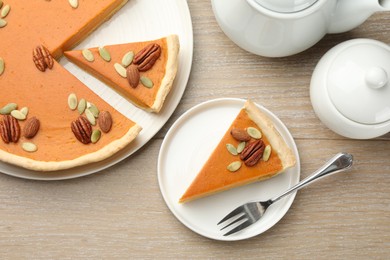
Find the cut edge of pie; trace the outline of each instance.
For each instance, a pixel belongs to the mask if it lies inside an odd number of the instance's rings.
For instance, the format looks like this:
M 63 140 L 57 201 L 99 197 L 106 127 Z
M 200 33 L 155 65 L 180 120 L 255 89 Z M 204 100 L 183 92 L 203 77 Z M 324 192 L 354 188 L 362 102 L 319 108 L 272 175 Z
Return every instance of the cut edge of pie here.
M 179 200 L 179 203 L 184 203 L 208 196 L 237 187 L 243 186 L 258 181 L 262 181 L 275 176 L 283 172 L 287 169 L 294 166 L 296 163 L 296 159 L 293 152 L 286 143 L 283 138 L 275 127 L 271 119 L 264 113 L 251 101 L 247 100 L 242 108 L 248 116 L 260 129 L 262 133 L 267 139 L 272 148 L 272 153 L 276 153 L 280 160 L 281 164 L 281 168 L 277 171 L 271 172 L 268 174 L 264 174 L 245 179 L 234 183 L 228 184 L 218 188 L 207 191 L 197 192 L 198 187 L 195 186 L 203 185 L 206 181 L 201 175 L 205 167 L 211 163 L 210 161 L 213 156 L 216 157 L 215 153 L 218 147 L 227 145 L 223 142 L 224 138 L 221 139 L 221 140 L 190 185 Z M 228 131 L 224 135 L 224 137 L 228 134 L 230 135 L 230 130 L 236 119 L 235 119 L 230 126 Z M 232 173 L 236 175 L 240 173 Z
M 57 161 L 40 161 L 29 158 L 23 157 L 18 155 L 12 154 L 0 149 L 0 158 L 2 158 L 2 161 L 8 163 L 25 168 L 30 170 L 39 171 L 55 171 L 67 169 L 72 168 L 83 165 L 100 161 L 108 158 L 119 151 L 134 140 L 138 134 L 142 129 L 142 127 L 136 124 L 130 128 L 121 138 L 113 140 L 113 141 L 100 149 L 94 152 L 83 155 L 77 158 L 71 160 Z

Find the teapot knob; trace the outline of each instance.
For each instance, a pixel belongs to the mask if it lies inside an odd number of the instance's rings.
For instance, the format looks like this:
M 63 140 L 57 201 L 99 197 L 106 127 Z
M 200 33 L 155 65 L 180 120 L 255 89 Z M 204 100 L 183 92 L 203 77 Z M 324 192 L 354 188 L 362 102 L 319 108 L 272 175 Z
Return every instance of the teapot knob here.
M 368 86 L 372 88 L 377 89 L 384 87 L 387 83 L 388 81 L 388 77 L 387 73 L 383 68 L 379 67 L 372 67 L 366 72 L 365 77 L 366 82 L 368 85 Z

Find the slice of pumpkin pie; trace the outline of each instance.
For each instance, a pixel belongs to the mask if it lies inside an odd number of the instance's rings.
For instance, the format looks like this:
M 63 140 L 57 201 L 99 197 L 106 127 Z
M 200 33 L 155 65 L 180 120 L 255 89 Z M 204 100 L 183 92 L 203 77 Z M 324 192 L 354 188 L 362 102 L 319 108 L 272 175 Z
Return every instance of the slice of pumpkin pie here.
M 221 140 L 196 177 L 179 200 L 182 203 L 197 199 L 202 197 L 257 181 L 268 179 L 284 171 L 288 168 L 294 166 L 296 162 L 295 156 L 278 132 L 270 118 L 260 110 L 251 101 L 247 101 Z
M 82 50 L 66 51 L 64 54 L 69 60 L 102 81 L 139 107 L 151 112 L 159 112 L 163 105 L 165 99 L 170 91 L 177 72 L 178 64 L 179 42 L 177 35 L 170 35 L 164 38 L 142 42 L 136 42 L 91 48 Z

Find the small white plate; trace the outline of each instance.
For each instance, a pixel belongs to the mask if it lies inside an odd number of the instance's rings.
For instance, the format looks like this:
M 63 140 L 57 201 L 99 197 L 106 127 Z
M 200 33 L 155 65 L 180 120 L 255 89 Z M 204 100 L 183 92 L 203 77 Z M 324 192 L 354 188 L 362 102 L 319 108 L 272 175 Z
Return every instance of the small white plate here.
M 186 88 L 191 69 L 193 52 L 193 35 L 191 18 L 188 6 L 186 1 L 168 0 L 161 1 L 149 0 L 132 0 L 119 10 L 113 17 L 103 24 L 76 47 L 73 49 L 79 49 L 137 41 L 151 40 L 173 34 L 177 34 L 180 40 L 179 67 L 173 86 L 160 113 L 150 113 L 136 107 L 103 83 L 64 58 L 59 61 L 62 65 L 81 81 L 121 113 L 141 125 L 143 129 L 137 137 L 131 144 L 109 158 L 99 162 L 61 171 L 45 172 L 33 171 L 5 163 L 0 162 L 0 172 L 20 178 L 40 180 L 61 180 L 79 177 L 100 171 L 117 163 L 131 155 L 148 142 L 161 128 L 165 124 L 177 107 Z
M 207 197 L 183 204 L 178 203 L 179 199 L 193 180 L 220 140 L 244 104 L 246 100 L 225 98 L 212 100 L 198 105 L 189 110 L 176 121 L 168 132 L 161 147 L 158 160 L 158 178 L 161 191 L 164 199 L 169 208 L 179 221 L 195 232 L 206 237 L 218 240 L 240 240 L 249 238 L 262 233 L 277 223 L 286 213 L 290 207 L 295 197 L 295 193 L 277 202 L 271 206 L 261 220 L 249 227 L 235 234 L 225 237 L 216 224 L 233 209 L 249 201 L 258 200 L 266 200 L 283 192 L 298 182 L 300 175 L 300 165 L 299 156 L 296 145 L 291 135 L 286 127 L 275 115 L 265 108 L 257 104 L 258 107 L 272 119 L 275 126 L 296 156 L 297 164 L 280 175 L 265 181 L 255 183 L 223 192 Z

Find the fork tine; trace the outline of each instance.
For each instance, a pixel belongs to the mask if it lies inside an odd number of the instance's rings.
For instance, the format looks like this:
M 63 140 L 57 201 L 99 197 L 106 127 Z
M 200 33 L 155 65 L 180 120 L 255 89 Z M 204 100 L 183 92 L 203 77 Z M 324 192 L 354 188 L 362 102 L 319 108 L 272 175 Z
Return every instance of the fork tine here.
M 228 236 L 239 231 L 240 231 L 245 228 L 251 225 L 253 223 L 251 222 L 247 219 L 248 220 L 244 222 L 238 226 L 228 232 L 224 234 L 224 236 Z
M 218 225 L 235 216 L 239 214 L 244 212 L 242 208 L 242 206 L 240 206 L 238 207 L 232 211 L 227 215 L 220 221 L 216 224 Z
M 245 214 L 243 215 L 230 223 L 219 230 L 222 230 L 234 224 L 235 224 L 244 219 L 247 219 L 247 217 Z

